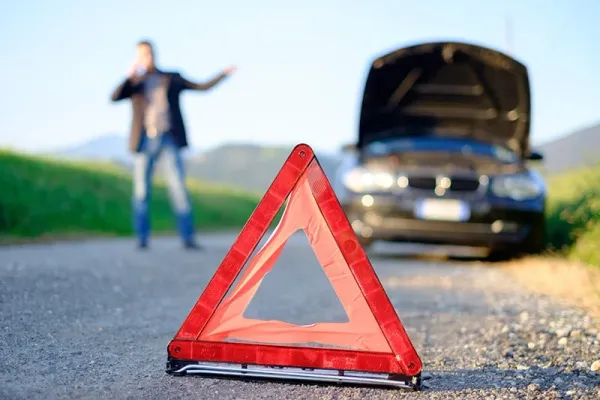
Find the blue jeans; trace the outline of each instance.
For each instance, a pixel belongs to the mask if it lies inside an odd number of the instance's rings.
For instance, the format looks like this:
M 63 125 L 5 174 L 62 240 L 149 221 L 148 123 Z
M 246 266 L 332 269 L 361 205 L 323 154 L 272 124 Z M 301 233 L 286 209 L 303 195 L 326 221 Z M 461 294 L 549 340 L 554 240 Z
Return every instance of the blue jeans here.
M 185 186 L 185 172 L 180 152 L 169 132 L 152 138 L 144 135 L 140 144 L 139 153 L 135 153 L 134 170 L 134 193 L 133 198 L 134 220 L 134 228 L 141 242 L 146 243 L 150 233 L 150 224 L 149 207 L 154 169 L 159 159 L 163 162 L 164 174 L 168 186 L 172 207 L 176 217 L 178 230 L 184 242 L 189 243 L 193 241 L 194 232 L 192 210 L 188 192 Z

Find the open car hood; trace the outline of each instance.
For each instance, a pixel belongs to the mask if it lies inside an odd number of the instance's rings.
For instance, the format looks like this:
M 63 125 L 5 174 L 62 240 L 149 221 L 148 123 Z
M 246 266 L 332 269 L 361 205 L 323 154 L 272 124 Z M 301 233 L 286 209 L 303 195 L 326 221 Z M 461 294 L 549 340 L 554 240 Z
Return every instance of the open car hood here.
M 527 69 L 523 64 L 506 55 L 491 49 L 470 44 L 455 42 L 426 43 L 400 49 L 378 58 L 373 62 L 365 84 L 359 126 L 358 149 L 376 141 L 395 138 L 427 136 L 468 138 L 508 148 L 525 158 L 529 151 L 530 111 L 530 89 Z

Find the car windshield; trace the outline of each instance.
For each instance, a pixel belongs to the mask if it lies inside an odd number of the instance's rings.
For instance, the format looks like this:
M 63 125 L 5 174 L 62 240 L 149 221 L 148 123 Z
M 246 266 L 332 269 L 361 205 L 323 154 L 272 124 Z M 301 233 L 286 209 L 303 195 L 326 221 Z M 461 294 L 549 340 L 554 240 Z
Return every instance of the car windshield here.
M 376 141 L 369 144 L 365 147 L 365 153 L 371 155 L 385 155 L 394 153 L 409 152 L 435 152 L 458 153 L 466 155 L 473 154 L 484 156 L 492 157 L 506 163 L 515 163 L 518 159 L 518 155 L 514 152 L 506 148 L 472 140 L 449 138 L 427 138 L 419 137 L 417 138 L 389 139 Z

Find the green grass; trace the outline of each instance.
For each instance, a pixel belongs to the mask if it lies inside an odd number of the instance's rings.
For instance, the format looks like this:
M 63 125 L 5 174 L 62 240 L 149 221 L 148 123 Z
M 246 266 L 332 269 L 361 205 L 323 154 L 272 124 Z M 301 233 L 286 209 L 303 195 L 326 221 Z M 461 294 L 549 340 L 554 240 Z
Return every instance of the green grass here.
M 57 237 L 90 236 L 100 235 L 121 236 L 132 234 L 132 215 L 131 202 L 132 184 L 129 173 L 109 163 L 80 163 L 59 161 L 41 157 L 28 156 L 0 149 L 0 237 L 5 240 Z M 188 185 L 194 206 L 195 224 L 199 230 L 239 228 L 245 223 L 261 198 L 255 195 L 225 187 L 190 181 Z M 160 181 L 153 188 L 151 206 L 153 232 L 174 232 L 175 224 L 166 187 Z
M 131 198 L 132 185 L 129 173 L 110 163 L 81 163 L 61 161 L 40 157 L 28 156 L 5 150 L 0 150 L 0 240 L 35 239 L 46 237 L 56 238 L 107 235 L 112 236 L 132 235 L 132 221 Z M 549 246 L 551 251 L 559 253 L 569 258 L 600 266 L 600 167 L 582 169 L 548 179 L 549 193 L 548 213 L 547 217 Z M 238 229 L 245 223 L 256 206 L 261 194 L 249 193 L 222 186 L 205 184 L 195 181 L 189 181 L 188 185 L 193 202 L 196 226 L 199 230 Z M 167 191 L 164 185 L 159 180 L 153 190 L 151 208 L 153 233 L 173 233 L 175 226 Z
M 548 237 L 551 249 L 560 253 L 571 259 L 581 261 L 593 265 L 600 266 L 600 167 L 590 167 L 576 170 L 548 179 L 549 191 L 548 214 L 547 218 L 548 226 Z

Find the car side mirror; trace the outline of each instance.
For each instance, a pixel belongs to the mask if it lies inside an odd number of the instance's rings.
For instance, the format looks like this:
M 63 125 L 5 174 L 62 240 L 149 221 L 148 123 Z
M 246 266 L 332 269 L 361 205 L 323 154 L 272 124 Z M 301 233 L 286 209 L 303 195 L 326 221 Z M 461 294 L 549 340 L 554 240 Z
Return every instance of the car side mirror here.
M 354 152 L 357 150 L 357 146 L 354 144 L 346 144 L 341 147 L 342 152 Z
M 539 152 L 535 151 L 531 151 L 531 152 L 529 155 L 528 160 L 535 161 L 540 161 L 544 159 L 543 154 L 542 154 Z

